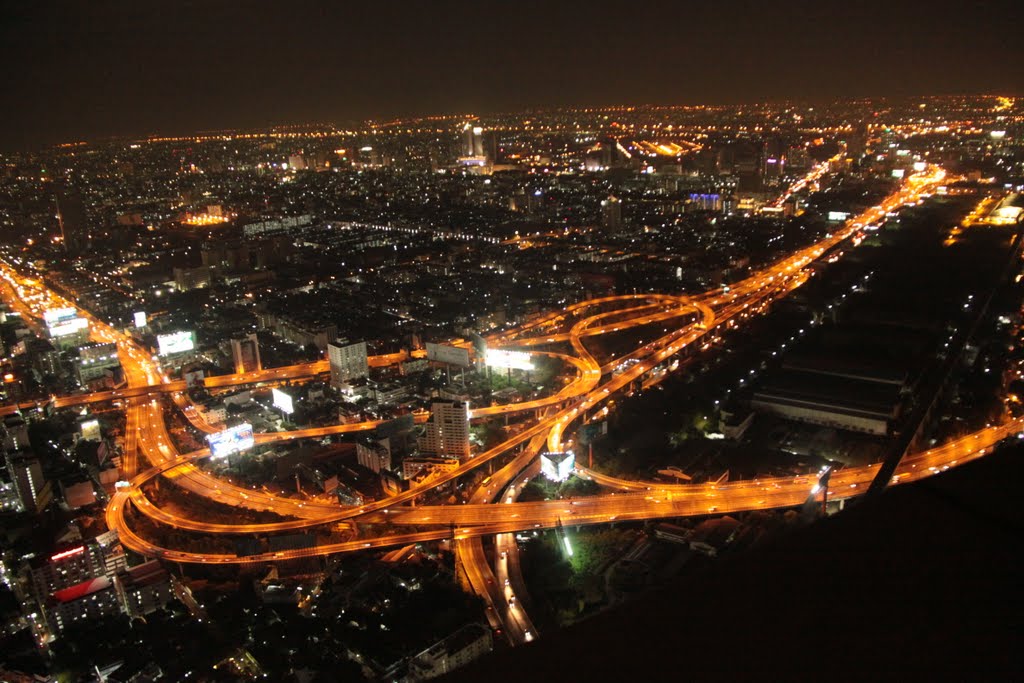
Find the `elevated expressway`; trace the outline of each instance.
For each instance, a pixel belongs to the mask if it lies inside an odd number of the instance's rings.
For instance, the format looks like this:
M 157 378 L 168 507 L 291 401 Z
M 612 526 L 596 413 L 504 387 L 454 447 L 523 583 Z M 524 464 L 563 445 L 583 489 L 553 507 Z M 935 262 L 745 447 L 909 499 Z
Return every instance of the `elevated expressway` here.
M 118 531 L 123 544 L 141 554 L 179 562 L 225 564 L 269 562 L 450 538 L 460 541 L 528 529 L 664 517 L 713 514 L 800 505 L 807 499 L 813 484 L 808 477 L 765 479 L 721 485 L 662 485 L 611 480 L 584 470 L 582 474 L 624 492 L 575 500 L 493 504 L 484 493 L 467 505 L 403 505 L 523 444 L 545 441 L 550 451 L 563 448 L 563 432 L 597 406 L 721 325 L 733 325 L 800 285 L 809 276 L 805 267 L 835 246 L 905 205 L 914 203 L 944 180 L 942 170 L 934 169 L 908 177 L 901 188 L 876 207 L 866 211 L 820 241 L 727 288 L 692 297 L 641 294 L 584 301 L 492 339 L 492 343 L 529 347 L 569 343 L 573 355 L 540 350 L 574 366 L 578 375 L 555 395 L 522 403 L 474 409 L 473 418 L 527 411 L 545 411 L 535 424 L 448 472 L 411 487 L 410 491 L 350 509 L 331 503 L 295 500 L 233 486 L 206 473 L 191 462 L 208 454 L 204 450 L 182 455 L 176 452 L 167 434 L 158 402 L 143 398 L 154 391 L 169 392 L 195 424 L 197 418 L 178 387 L 161 376 L 151 358 L 114 330 L 93 321 L 97 337 L 118 342 L 129 379 L 129 389 L 128 422 L 139 449 L 151 465 L 115 493 L 107 508 L 107 524 Z M 298 550 L 242 556 L 163 548 L 142 537 L 132 528 L 126 515 L 129 508 L 167 526 L 208 534 L 248 535 L 293 531 L 328 524 L 385 521 L 400 527 L 434 527 L 424 530 L 361 538 Z M 283 521 L 257 524 L 219 524 L 187 519 L 156 507 L 143 493 L 143 484 L 157 476 L 224 504 L 277 513 Z M 896 483 L 913 480 L 983 454 L 1000 440 L 1024 430 L 1019 419 L 907 458 L 893 476 Z M 627 355 L 601 366 L 584 344 L 584 338 L 668 320 L 687 315 L 687 322 Z M 860 494 L 871 480 L 878 466 L 840 470 L 832 475 L 829 495 L 836 500 Z M 365 430 L 376 426 L 377 421 L 257 435 L 260 444 Z M 258 375 L 211 378 L 225 386 L 291 378 L 325 371 L 315 363 L 266 371 Z M 627 358 L 638 361 L 602 382 L 607 371 Z M 607 305 L 633 305 L 582 317 L 587 309 Z M 536 445 L 520 457 L 532 459 Z M 556 329 L 567 321 L 573 324 L 564 332 Z
M 580 499 L 506 504 L 476 504 L 403 508 L 388 519 L 394 524 L 440 525 L 432 530 L 401 533 L 317 546 L 313 548 L 241 557 L 229 554 L 200 553 L 162 548 L 135 534 L 124 519 L 124 500 L 112 501 L 107 514 L 108 522 L 122 534 L 121 541 L 137 552 L 178 562 L 194 563 L 239 564 L 270 562 L 299 557 L 311 557 L 451 538 L 461 540 L 531 529 L 589 525 L 618 521 L 728 513 L 762 509 L 798 506 L 807 500 L 814 486 L 814 475 L 803 477 L 769 478 L 723 485 L 694 485 L 691 491 L 671 490 L 664 486 L 634 493 L 597 496 Z M 913 481 L 982 456 L 1004 438 L 1024 433 L 1024 420 L 1017 419 L 1008 423 L 989 428 L 923 453 L 908 457 L 894 475 L 894 484 Z M 832 475 L 828 496 L 836 500 L 857 496 L 869 485 L 878 467 L 874 466 L 844 469 Z

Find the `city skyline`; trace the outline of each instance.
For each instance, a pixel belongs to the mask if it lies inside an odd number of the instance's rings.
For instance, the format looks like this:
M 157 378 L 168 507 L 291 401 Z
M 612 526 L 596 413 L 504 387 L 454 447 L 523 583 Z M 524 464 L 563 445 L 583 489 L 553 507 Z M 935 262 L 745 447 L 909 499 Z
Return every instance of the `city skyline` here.
M 73 7 L 42 3 L 9 3 L 0 23 L 0 40 L 9 80 L 0 98 L 10 120 L 0 137 L 0 148 L 26 150 L 49 144 L 115 136 L 175 135 L 211 130 L 475 112 L 490 113 L 538 108 L 654 104 L 723 104 L 846 97 L 901 97 L 954 94 L 1020 94 L 1024 60 L 1010 33 L 997 28 L 1021 18 L 1018 2 L 988 4 L 986 13 L 962 12 L 956 3 L 870 3 L 854 7 L 801 1 L 777 8 L 742 2 L 733 14 L 705 6 L 679 6 L 675 3 L 640 3 L 623 24 L 583 3 L 503 4 L 448 2 L 420 6 L 384 4 L 324 8 L 317 3 L 247 3 L 244 11 L 232 3 L 168 3 L 163 10 L 112 2 Z
M 0 0 L 0 59 L 5 65 L 0 150 L 0 682 L 400 683 L 553 680 L 817 680 L 826 672 L 869 679 L 1019 677 L 1016 554 L 1021 517 L 1014 469 L 1024 451 L 1024 57 L 1017 38 L 1024 5 L 896 2 L 685 3 L 653 0 L 619 8 L 582 2 L 294 2 Z

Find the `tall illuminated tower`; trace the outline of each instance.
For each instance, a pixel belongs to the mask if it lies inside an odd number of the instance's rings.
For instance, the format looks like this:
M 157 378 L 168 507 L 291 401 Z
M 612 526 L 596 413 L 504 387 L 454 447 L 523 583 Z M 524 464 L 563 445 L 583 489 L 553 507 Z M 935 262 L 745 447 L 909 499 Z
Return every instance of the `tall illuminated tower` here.
M 57 191 L 55 198 L 58 219 L 65 251 L 70 255 L 77 255 L 88 249 L 90 245 L 90 237 L 84 203 L 80 194 L 75 191 L 65 189 Z

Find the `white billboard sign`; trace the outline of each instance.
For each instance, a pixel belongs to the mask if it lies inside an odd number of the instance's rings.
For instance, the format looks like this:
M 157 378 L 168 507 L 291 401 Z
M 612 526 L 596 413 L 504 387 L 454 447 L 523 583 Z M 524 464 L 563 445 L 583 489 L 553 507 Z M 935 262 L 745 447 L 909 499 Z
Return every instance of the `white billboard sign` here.
M 163 335 L 159 335 L 157 339 L 159 347 L 159 354 L 163 356 L 190 351 L 195 348 L 194 334 L 190 331 L 184 331 Z
M 272 388 L 272 393 L 273 405 L 278 408 L 287 415 L 294 413 L 294 402 L 292 396 L 276 388 Z
M 549 480 L 558 482 L 565 481 L 573 473 L 575 462 L 573 451 L 568 452 L 560 453 L 545 452 L 541 454 L 541 471 Z
M 56 322 L 48 323 L 48 330 L 51 337 L 55 338 L 69 335 L 84 330 L 88 330 L 88 320 L 84 318 L 72 317 Z
M 426 348 L 428 360 L 469 367 L 470 366 L 468 349 L 432 343 L 426 343 Z
M 147 324 L 147 314 L 143 311 L 139 311 L 134 313 L 134 324 L 136 328 L 144 328 Z
M 63 308 L 51 309 L 44 312 L 43 317 L 45 322 L 50 325 L 77 317 L 77 313 L 76 309 L 68 307 Z
M 221 458 L 250 449 L 254 446 L 254 435 L 252 425 L 248 423 L 244 423 L 207 436 L 212 458 Z
M 534 369 L 530 354 L 526 352 L 501 349 L 488 349 L 485 358 L 486 365 L 490 367 L 509 368 L 530 371 Z

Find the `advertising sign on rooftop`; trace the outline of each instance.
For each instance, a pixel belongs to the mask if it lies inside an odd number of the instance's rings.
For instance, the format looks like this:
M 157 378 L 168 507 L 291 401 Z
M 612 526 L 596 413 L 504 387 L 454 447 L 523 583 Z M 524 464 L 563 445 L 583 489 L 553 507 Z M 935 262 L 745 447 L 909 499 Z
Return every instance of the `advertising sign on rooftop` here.
M 195 348 L 194 332 L 188 331 L 182 331 L 158 336 L 157 340 L 159 347 L 159 354 L 163 356 L 190 351 Z
M 485 358 L 486 365 L 490 367 L 509 368 L 530 371 L 534 369 L 530 354 L 526 352 L 501 349 L 488 349 Z
M 284 414 L 289 415 L 294 412 L 294 402 L 292 396 L 276 388 L 272 388 L 272 393 L 273 405 L 281 410 Z
M 77 317 L 72 317 L 49 323 L 48 328 L 49 333 L 52 338 L 62 337 L 88 329 L 88 319 Z
M 426 343 L 427 358 L 432 361 L 441 362 L 464 367 L 470 366 L 468 349 L 432 343 Z
M 51 309 L 44 312 L 43 317 L 45 322 L 49 325 L 78 317 L 76 309 L 68 307 L 63 308 Z
M 567 452 L 543 452 L 540 457 L 542 474 L 552 481 L 560 482 L 567 480 L 574 470 L 575 460 L 572 450 Z
M 248 423 L 244 423 L 207 436 L 207 440 L 209 445 L 212 457 L 221 458 L 250 449 L 254 446 L 254 435 L 252 425 Z

